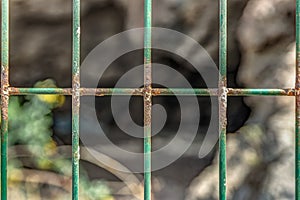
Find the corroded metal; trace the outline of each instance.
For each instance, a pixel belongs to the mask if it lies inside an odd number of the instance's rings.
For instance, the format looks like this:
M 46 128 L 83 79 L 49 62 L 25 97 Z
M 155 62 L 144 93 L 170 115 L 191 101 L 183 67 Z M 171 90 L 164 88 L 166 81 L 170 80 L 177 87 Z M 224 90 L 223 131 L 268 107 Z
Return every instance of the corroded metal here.
M 300 91 L 300 40 L 300 0 L 296 0 L 296 79 L 295 83 L 296 99 L 296 106 L 295 111 L 296 115 L 295 120 L 295 196 L 297 200 L 299 200 L 300 198 Z
M 219 96 L 218 88 L 205 89 L 203 88 L 194 88 L 190 89 L 186 88 L 152 88 L 152 96 L 170 96 L 174 95 L 183 96 Z M 277 89 L 253 89 L 231 88 L 227 88 L 227 96 L 296 96 L 295 88 Z M 143 88 L 80 88 L 80 96 L 103 96 L 120 95 L 124 95 L 143 96 L 145 92 Z M 9 95 L 25 95 L 48 94 L 53 94 L 68 95 L 72 95 L 72 88 L 23 88 L 9 87 Z
M 81 88 L 81 94 L 82 96 L 87 95 L 103 96 L 118 95 L 128 95 L 139 96 L 143 96 L 144 94 L 144 89 L 142 88 L 99 88 L 95 89 L 87 88 Z
M 278 89 L 246 89 L 232 88 L 228 88 L 228 96 L 294 96 L 295 94 L 295 90 L 294 88 Z
M 227 91 L 228 93 L 227 86 L 227 0 L 220 0 L 220 19 L 219 23 L 220 27 L 219 26 L 220 31 L 219 52 L 219 70 L 220 74 L 219 79 L 219 131 L 220 135 L 219 140 L 219 200 L 226 200 L 226 137 L 227 115 Z
M 80 158 L 79 145 L 79 118 L 80 96 L 80 0 L 73 0 L 73 36 L 72 59 L 72 115 L 72 200 L 79 200 L 79 162 Z
M 1 32 L 1 89 L 1 200 L 7 200 L 7 156 L 8 134 L 8 115 L 9 93 L 8 89 L 9 87 L 9 0 L 2 0 Z
M 152 0 L 144 0 L 144 200 L 151 200 L 151 131 L 151 123 L 152 91 L 152 80 L 151 57 L 151 43 L 152 11 Z
M 21 88 L 9 87 L 9 91 L 10 95 L 28 95 L 45 94 L 51 94 L 58 95 L 56 94 L 65 95 L 72 95 L 72 89 L 70 88 L 62 89 L 64 88 Z

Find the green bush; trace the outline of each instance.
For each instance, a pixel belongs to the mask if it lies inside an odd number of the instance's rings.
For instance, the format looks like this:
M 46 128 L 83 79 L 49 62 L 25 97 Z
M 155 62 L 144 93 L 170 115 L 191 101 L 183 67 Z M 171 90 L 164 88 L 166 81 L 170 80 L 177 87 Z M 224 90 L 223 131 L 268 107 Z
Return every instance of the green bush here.
M 52 138 L 53 131 L 52 133 L 53 118 L 52 113 L 53 109 L 57 108 L 63 105 L 66 97 L 59 95 L 33 95 L 24 97 L 14 96 L 10 97 L 9 110 L 9 145 L 11 152 L 14 148 L 11 147 L 21 146 L 32 155 L 32 159 L 30 161 L 35 168 L 40 171 L 50 171 L 64 176 L 71 177 L 72 171 L 72 167 L 71 160 L 58 155 L 56 142 Z M 80 181 L 80 195 L 82 199 L 97 199 L 102 200 L 113 199 L 110 195 L 109 188 L 101 181 L 90 181 L 85 171 L 81 168 Z M 19 157 L 13 157 L 8 163 L 9 182 L 14 182 L 12 179 L 17 176 L 22 176 L 22 170 L 25 166 Z M 47 79 L 47 80 L 36 83 L 34 87 L 48 87 L 52 88 L 57 86 L 52 79 Z M 30 192 L 23 189 L 24 193 Z M 18 154 L 16 151 L 14 154 Z

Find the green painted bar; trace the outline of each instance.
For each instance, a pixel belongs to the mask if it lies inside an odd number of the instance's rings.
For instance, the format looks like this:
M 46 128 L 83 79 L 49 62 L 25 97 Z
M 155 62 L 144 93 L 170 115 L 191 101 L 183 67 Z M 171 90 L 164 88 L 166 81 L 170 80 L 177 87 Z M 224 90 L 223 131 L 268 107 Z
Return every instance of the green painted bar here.
M 219 200 L 226 200 L 226 137 L 227 115 L 227 77 L 226 79 L 227 73 L 227 0 L 220 0 L 220 17 L 219 26 L 220 31 L 219 52 L 219 69 L 220 73 L 219 82 L 219 129 L 220 133 L 219 144 Z
M 294 88 L 280 89 L 246 89 L 232 88 L 228 88 L 228 96 L 294 96 L 295 94 L 295 90 Z
M 72 60 L 72 116 L 72 200 L 79 200 L 79 162 L 80 158 L 79 143 L 79 117 L 80 95 L 80 0 L 73 0 L 73 37 Z
M 53 94 L 68 95 L 72 95 L 72 89 L 70 88 L 35 88 L 18 88 L 10 87 L 9 89 L 10 95 L 29 95 L 46 94 Z
M 8 134 L 8 110 L 9 94 L 8 90 L 9 84 L 9 0 L 2 0 L 1 31 L 1 39 L 2 37 L 1 44 L 1 200 L 7 200 L 7 156 Z
M 300 96 L 298 91 L 298 95 L 296 95 L 296 107 L 295 114 L 296 112 L 295 121 L 295 199 L 298 200 L 300 199 Z M 300 0 L 296 0 L 296 81 L 295 86 L 297 92 L 300 88 Z
M 201 88 L 152 88 L 152 96 L 171 96 L 175 95 L 182 96 L 189 96 L 193 95 L 200 96 L 218 96 L 218 89 L 216 88 L 207 89 Z M 228 88 L 228 96 L 295 96 L 295 88 L 279 89 L 252 89 L 232 88 Z M 80 96 L 89 96 L 93 95 L 98 96 L 124 95 L 143 96 L 143 88 L 80 88 Z M 20 88 L 10 87 L 9 90 L 10 95 L 25 95 L 48 94 L 72 95 L 72 88 Z
M 218 96 L 218 89 L 214 88 L 206 89 L 196 88 L 192 89 L 188 88 L 153 88 L 152 90 L 153 96 L 170 96 L 174 95 L 185 96 L 189 96 L 193 95 L 200 96 Z M 228 96 L 294 96 L 295 94 L 295 90 L 294 88 L 284 89 L 251 89 L 231 88 L 227 88 L 228 92 Z
M 144 0 L 144 200 L 151 200 L 151 124 L 152 90 L 152 85 L 151 52 L 151 34 L 152 20 L 152 0 Z

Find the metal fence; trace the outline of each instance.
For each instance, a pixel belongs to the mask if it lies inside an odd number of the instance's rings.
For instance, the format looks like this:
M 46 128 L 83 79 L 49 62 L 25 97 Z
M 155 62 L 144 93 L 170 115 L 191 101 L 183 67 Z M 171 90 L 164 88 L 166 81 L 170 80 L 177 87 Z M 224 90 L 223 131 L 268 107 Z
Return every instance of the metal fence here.
M 220 30 L 219 47 L 219 67 L 220 75 L 218 88 L 201 89 L 201 88 L 190 89 L 176 88 L 168 89 L 164 88 L 152 88 L 151 63 L 151 42 L 152 10 L 152 0 L 144 0 L 144 23 L 145 27 L 144 38 L 144 87 L 135 89 L 123 88 L 80 88 L 80 0 L 73 0 L 73 27 L 72 88 L 17 88 L 9 85 L 9 0 L 2 0 L 1 40 L 1 200 L 7 200 L 7 155 L 8 127 L 8 112 L 9 96 L 14 95 L 60 94 L 72 96 L 72 199 L 77 200 L 79 197 L 79 162 L 80 158 L 79 147 L 79 118 L 80 96 L 89 95 L 103 96 L 112 95 L 132 95 L 143 96 L 144 100 L 144 200 L 151 200 L 151 114 L 152 98 L 156 96 L 179 95 L 219 96 L 219 129 L 220 133 L 219 144 L 219 199 L 226 200 L 226 136 L 227 114 L 227 96 L 295 96 L 296 100 L 295 119 L 295 167 L 296 171 L 295 179 L 296 199 L 300 199 L 300 94 L 300 0 L 296 0 L 296 83 L 294 88 L 282 89 L 249 89 L 227 88 L 227 16 L 227 0 L 219 0 L 219 26 Z

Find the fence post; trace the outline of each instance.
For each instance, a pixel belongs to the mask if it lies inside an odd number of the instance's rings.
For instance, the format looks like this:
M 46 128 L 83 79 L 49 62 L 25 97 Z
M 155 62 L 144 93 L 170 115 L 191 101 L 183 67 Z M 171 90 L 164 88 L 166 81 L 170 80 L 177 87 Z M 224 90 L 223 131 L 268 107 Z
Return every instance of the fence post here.
M 152 11 L 152 0 L 145 0 L 144 3 L 144 200 L 151 200 L 151 131 L 151 124 L 152 91 L 152 80 L 151 57 L 151 43 Z
M 1 200 L 7 200 L 7 153 L 8 131 L 8 115 L 9 93 L 9 37 L 9 0 L 2 0 L 2 7 L 1 30 L 1 35 L 2 39 L 1 44 Z
M 299 199 L 300 195 L 300 92 L 299 94 L 300 88 L 300 0 L 296 0 L 296 77 L 295 90 L 296 108 L 295 113 L 296 111 L 295 136 L 295 196 L 297 200 Z
M 220 31 L 219 35 L 219 71 L 220 75 L 219 80 L 219 135 L 220 133 L 219 142 L 219 200 L 226 200 L 226 137 L 227 115 L 227 0 L 220 0 L 220 4 L 219 13 L 220 11 L 219 27 Z
M 80 95 L 80 0 L 73 0 L 73 33 L 72 68 L 72 200 L 79 200 L 79 164 L 80 160 L 79 139 L 79 117 Z

